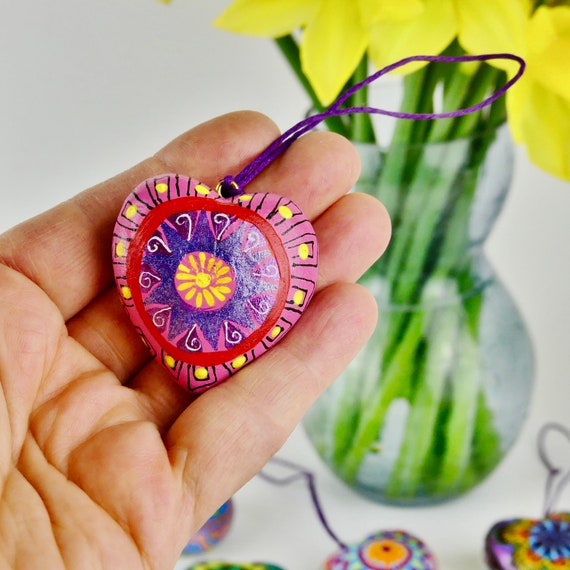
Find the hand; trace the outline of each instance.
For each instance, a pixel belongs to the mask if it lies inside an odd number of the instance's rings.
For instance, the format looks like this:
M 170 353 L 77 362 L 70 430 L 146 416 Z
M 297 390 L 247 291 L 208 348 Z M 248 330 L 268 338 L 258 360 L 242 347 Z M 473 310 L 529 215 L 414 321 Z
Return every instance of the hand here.
M 322 250 L 318 290 L 302 319 L 279 345 L 219 386 L 196 398 L 182 390 L 150 356 L 126 318 L 113 283 L 110 245 L 114 220 L 126 195 L 142 179 L 168 172 L 187 174 L 213 187 L 225 174 L 235 174 L 279 134 L 274 125 L 263 116 L 250 112 L 231 114 L 196 127 L 136 167 L 15 228 L 0 237 L 0 569 L 75 569 L 98 568 L 122 570 L 172 568 L 186 542 L 218 507 L 251 478 L 280 447 L 310 405 L 347 364 L 372 333 L 377 309 L 368 292 L 353 283 L 382 252 L 389 238 L 389 220 L 381 204 L 364 194 L 346 194 L 358 175 L 358 159 L 350 143 L 334 134 L 321 132 L 302 137 L 248 187 L 248 191 L 268 190 L 289 195 L 313 221 Z

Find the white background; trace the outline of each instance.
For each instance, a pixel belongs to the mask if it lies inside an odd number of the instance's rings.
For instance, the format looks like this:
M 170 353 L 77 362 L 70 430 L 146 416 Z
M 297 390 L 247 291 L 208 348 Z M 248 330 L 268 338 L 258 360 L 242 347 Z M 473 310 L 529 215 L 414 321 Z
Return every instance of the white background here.
M 11 226 L 138 162 L 196 123 L 228 111 L 249 108 L 267 113 L 284 129 L 297 122 L 307 107 L 307 100 L 271 41 L 230 35 L 211 27 L 211 21 L 229 2 L 225 0 L 194 1 L 176 0 L 169 8 L 152 0 L 93 0 L 19 1 L 0 0 L 0 160 L 3 168 L 0 186 L 0 232 Z M 506 207 L 488 243 L 487 252 L 522 311 L 536 346 L 537 372 L 531 412 L 522 435 L 498 470 L 470 494 L 442 506 L 415 509 L 391 508 L 363 500 L 338 481 L 322 466 L 300 428 L 295 432 L 280 454 L 317 471 L 320 494 L 332 526 L 345 541 L 355 542 L 374 530 L 404 528 L 423 538 L 435 552 L 443 570 L 483 570 L 482 551 L 484 532 L 497 520 L 514 516 L 539 516 L 543 497 L 544 472 L 535 453 L 535 435 L 545 420 L 570 421 L 568 410 L 570 399 L 570 277 L 568 245 L 570 241 L 570 185 L 553 179 L 531 166 L 519 148 L 515 177 Z M 288 570 L 314 570 L 335 547 L 318 523 L 303 484 L 279 490 L 260 480 L 251 481 L 235 498 L 236 514 L 231 533 L 209 557 L 239 561 L 258 560 L 273 561 Z M 570 511 L 570 493 L 566 493 L 559 505 Z M 570 445 L 564 451 L 567 466 L 570 462 Z

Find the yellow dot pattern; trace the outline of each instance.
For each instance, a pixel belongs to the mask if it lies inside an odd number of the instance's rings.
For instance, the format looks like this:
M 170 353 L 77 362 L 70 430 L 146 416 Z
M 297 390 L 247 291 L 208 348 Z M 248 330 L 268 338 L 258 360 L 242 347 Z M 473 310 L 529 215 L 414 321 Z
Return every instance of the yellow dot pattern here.
M 299 290 L 297 290 L 294 295 L 293 297 L 293 301 L 295 305 L 300 306 L 302 305 L 305 298 L 305 295 L 303 291 Z
M 196 193 L 203 195 L 207 195 L 210 193 L 210 189 L 207 187 L 201 184 L 199 184 L 195 186 L 195 189 Z
M 238 197 L 238 201 L 245 202 L 251 201 L 253 197 L 251 194 L 245 194 Z
M 137 214 L 138 210 L 136 205 L 132 204 L 130 205 L 129 205 L 125 211 L 125 217 L 129 219 L 131 219 Z
M 246 363 L 247 359 L 245 355 L 243 355 L 238 357 L 232 361 L 232 368 L 237 369 L 241 368 L 245 363 Z
M 176 365 L 176 361 L 173 357 L 169 355 L 165 355 L 164 357 L 164 361 L 165 365 L 172 369 L 174 369 Z
M 204 380 L 208 379 L 209 375 L 209 374 L 207 369 L 203 367 L 195 368 L 194 375 L 197 380 Z
M 283 330 L 281 326 L 275 326 L 272 330 L 270 334 L 271 338 L 274 339 L 278 337 L 282 331 Z
M 306 260 L 309 256 L 310 252 L 308 244 L 304 243 L 299 246 L 298 251 L 299 256 L 302 260 Z
M 116 243 L 115 249 L 115 253 L 116 257 L 121 258 L 125 257 L 126 255 L 126 246 L 124 242 L 120 241 Z
M 164 194 L 168 189 L 168 184 L 164 183 L 157 183 L 155 186 L 156 191 L 160 194 Z
M 132 299 L 132 295 L 130 287 L 124 286 L 122 287 L 121 288 L 121 293 L 124 299 L 128 300 Z
M 293 212 L 292 211 L 289 207 L 285 206 L 280 206 L 278 209 L 279 214 L 285 219 L 289 219 L 293 216 Z

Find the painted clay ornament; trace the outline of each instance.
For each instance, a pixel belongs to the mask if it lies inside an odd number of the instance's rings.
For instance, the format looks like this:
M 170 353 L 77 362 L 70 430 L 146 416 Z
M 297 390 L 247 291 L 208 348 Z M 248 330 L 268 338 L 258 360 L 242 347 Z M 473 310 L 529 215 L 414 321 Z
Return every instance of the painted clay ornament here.
M 570 481 L 570 469 L 559 464 L 553 459 L 552 450 L 548 451 L 547 440 L 554 435 L 559 437 L 558 445 L 564 445 L 563 454 L 569 457 L 570 429 L 554 421 L 544 424 L 538 434 L 538 454 L 548 473 L 546 483 L 543 516 L 537 519 L 515 518 L 500 521 L 492 526 L 485 538 L 485 556 L 489 568 L 493 570 L 570 570 L 570 513 L 553 511 L 557 502 Z
M 232 499 L 230 499 L 219 508 L 198 531 L 187 544 L 181 554 L 188 555 L 196 554 L 210 550 L 214 547 L 226 536 L 230 529 L 234 511 Z
M 275 566 L 272 564 L 265 564 L 262 562 L 252 562 L 244 564 L 229 562 L 200 562 L 186 569 L 188 570 L 284 570 L 279 566 Z
M 263 354 L 281 340 L 297 321 L 308 304 L 316 287 L 318 259 L 318 245 L 313 227 L 298 207 L 289 198 L 269 193 L 245 193 L 226 198 L 194 179 L 173 173 L 142 181 L 127 197 L 118 215 L 113 236 L 113 262 L 115 279 L 122 301 L 133 324 L 152 354 L 183 388 L 193 393 L 200 393 L 220 383 Z
M 526 519 L 513 519 L 499 522 L 492 527 L 487 536 L 485 543 L 486 556 L 489 567 L 494 570 L 570 570 L 570 513 L 555 513 L 538 520 Z
M 433 555 L 424 542 L 407 532 L 399 531 L 384 531 L 378 532 L 368 537 L 361 543 L 354 545 L 346 546 L 340 551 L 328 558 L 324 563 L 323 570 L 436 570 L 437 566 Z

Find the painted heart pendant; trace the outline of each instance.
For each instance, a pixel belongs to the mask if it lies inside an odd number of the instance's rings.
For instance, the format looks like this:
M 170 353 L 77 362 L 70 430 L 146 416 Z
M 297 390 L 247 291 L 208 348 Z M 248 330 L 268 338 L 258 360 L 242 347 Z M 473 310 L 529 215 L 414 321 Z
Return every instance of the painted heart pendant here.
M 254 193 L 225 198 L 198 181 L 184 176 L 169 174 L 146 180 L 138 185 L 125 201 L 118 216 L 113 235 L 113 262 L 115 279 L 122 301 L 133 324 L 153 355 L 182 387 L 197 394 L 220 383 L 264 353 L 282 339 L 300 317 L 314 293 L 317 278 L 318 247 L 314 229 L 302 212 L 290 199 L 272 193 Z
M 499 522 L 494 525 L 487 535 L 485 542 L 485 549 L 488 566 L 494 570 L 570 570 L 570 513 L 556 513 L 539 520 L 525 519 L 513 519 Z

